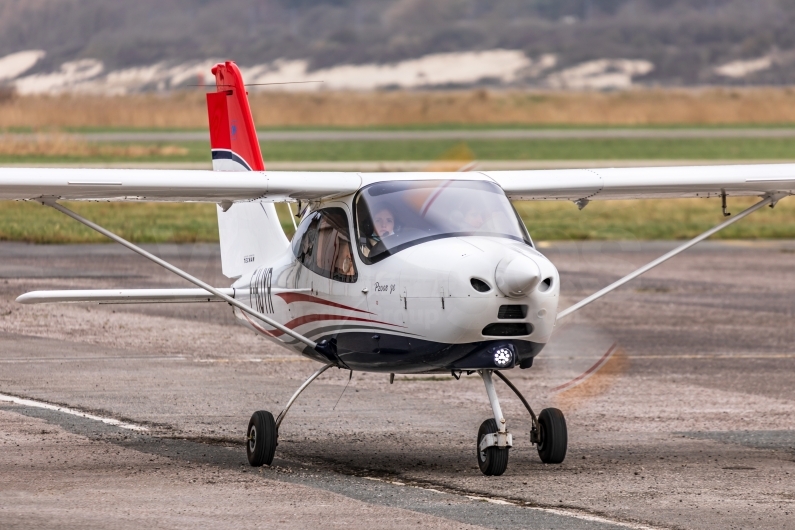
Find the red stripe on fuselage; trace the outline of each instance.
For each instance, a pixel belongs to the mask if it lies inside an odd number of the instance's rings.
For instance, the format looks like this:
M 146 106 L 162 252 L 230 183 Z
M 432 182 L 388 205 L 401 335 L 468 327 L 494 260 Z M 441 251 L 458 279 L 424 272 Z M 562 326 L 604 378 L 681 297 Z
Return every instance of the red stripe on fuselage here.
M 279 293 L 275 295 L 281 298 L 288 304 L 295 302 L 307 302 L 320 304 L 367 314 L 374 314 L 374 313 L 333 302 L 313 296 L 300 293 Z
M 296 318 L 283 325 L 291 330 L 301 325 L 313 322 L 335 320 L 350 321 L 380 324 L 398 327 L 405 327 L 394 324 L 378 321 L 356 317 L 345 316 L 325 314 L 312 314 Z M 244 317 L 258 330 L 272 337 L 279 337 L 285 333 L 280 330 L 267 331 L 250 319 L 247 313 L 243 312 Z

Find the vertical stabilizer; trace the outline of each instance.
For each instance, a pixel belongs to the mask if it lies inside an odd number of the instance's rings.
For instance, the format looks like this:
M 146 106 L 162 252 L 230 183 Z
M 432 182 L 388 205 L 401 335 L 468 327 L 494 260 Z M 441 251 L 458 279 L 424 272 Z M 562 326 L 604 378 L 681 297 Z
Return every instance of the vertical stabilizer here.
M 213 169 L 217 171 L 264 171 L 264 164 L 241 73 L 235 63 L 230 61 L 216 65 L 212 70 L 216 80 L 216 92 L 206 94 L 207 98 Z M 230 278 L 235 278 L 266 265 L 285 251 L 289 244 L 280 223 L 273 203 L 254 201 L 234 204 L 226 211 L 218 207 L 219 232 L 223 274 Z
M 213 66 L 212 72 L 216 79 L 216 92 L 207 94 L 209 120 L 213 167 L 217 171 L 264 171 L 264 164 L 241 72 L 234 62 L 229 61 Z

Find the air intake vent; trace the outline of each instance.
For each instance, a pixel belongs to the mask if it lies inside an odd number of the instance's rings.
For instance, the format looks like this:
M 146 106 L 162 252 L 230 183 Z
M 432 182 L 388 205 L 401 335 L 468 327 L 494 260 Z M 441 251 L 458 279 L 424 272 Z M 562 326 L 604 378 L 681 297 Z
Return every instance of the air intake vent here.
M 533 331 L 532 325 L 525 323 L 495 323 L 487 325 L 482 332 L 483 336 L 512 337 L 525 336 L 530 335 Z
M 548 291 L 552 286 L 552 281 L 553 281 L 551 277 L 545 279 L 539 284 L 538 289 L 539 291 L 544 292 Z
M 498 316 L 499 319 L 523 319 L 527 316 L 528 306 L 524 305 L 503 305 L 499 307 Z
M 492 289 L 486 282 L 477 278 L 472 278 L 471 283 L 472 287 L 477 291 L 483 293 L 488 292 Z

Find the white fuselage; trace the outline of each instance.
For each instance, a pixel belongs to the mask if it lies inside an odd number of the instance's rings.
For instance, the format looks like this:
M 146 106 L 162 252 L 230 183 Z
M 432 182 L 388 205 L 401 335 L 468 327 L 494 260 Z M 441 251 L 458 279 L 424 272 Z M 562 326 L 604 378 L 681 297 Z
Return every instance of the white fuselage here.
M 496 237 L 468 236 L 441 238 L 415 245 L 375 263 L 365 264 L 355 252 L 356 282 L 347 283 L 321 276 L 300 263 L 291 248 L 270 263 L 240 277 L 234 284 L 239 299 L 288 327 L 316 341 L 334 338 L 339 342 L 340 359 L 347 365 L 358 370 L 402 373 L 435 372 L 470 368 L 467 363 L 455 364 L 476 348 L 489 344 L 512 343 L 516 352 L 515 366 L 523 359 L 535 356 L 549 339 L 554 328 L 559 296 L 559 278 L 557 270 L 549 260 L 527 243 Z M 499 265 L 516 259 L 522 264 L 537 267 L 538 279 L 529 291 L 509 296 L 498 271 Z M 315 355 L 303 345 L 237 309 L 235 314 L 247 326 L 269 338 L 310 356 Z M 319 208 L 337 207 L 346 210 L 350 224 L 353 195 L 331 202 L 324 202 Z M 478 280 L 479 291 L 473 285 L 473 279 Z

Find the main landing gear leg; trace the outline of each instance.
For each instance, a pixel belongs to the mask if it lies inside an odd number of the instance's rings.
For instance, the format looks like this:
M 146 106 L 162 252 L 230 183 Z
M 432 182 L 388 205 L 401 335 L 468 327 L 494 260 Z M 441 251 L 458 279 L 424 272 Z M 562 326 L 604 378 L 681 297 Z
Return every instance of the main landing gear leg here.
M 492 379 L 492 370 L 481 370 L 479 372 L 484 382 L 491 406 L 494 418 L 486 420 L 482 423 L 478 432 L 477 443 L 477 457 L 479 467 L 483 474 L 489 476 L 498 476 L 503 474 L 507 467 L 509 450 L 512 445 L 512 435 L 506 430 L 506 422 L 501 410 L 499 402 Z
M 250 420 L 247 432 L 247 455 L 250 466 L 259 467 L 263 465 L 271 465 L 277 444 L 278 430 L 285 416 L 296 399 L 315 379 L 333 365 L 329 364 L 324 366 L 318 370 L 301 385 L 292 396 L 284 408 L 275 420 L 269 411 L 258 411 L 253 414 Z

